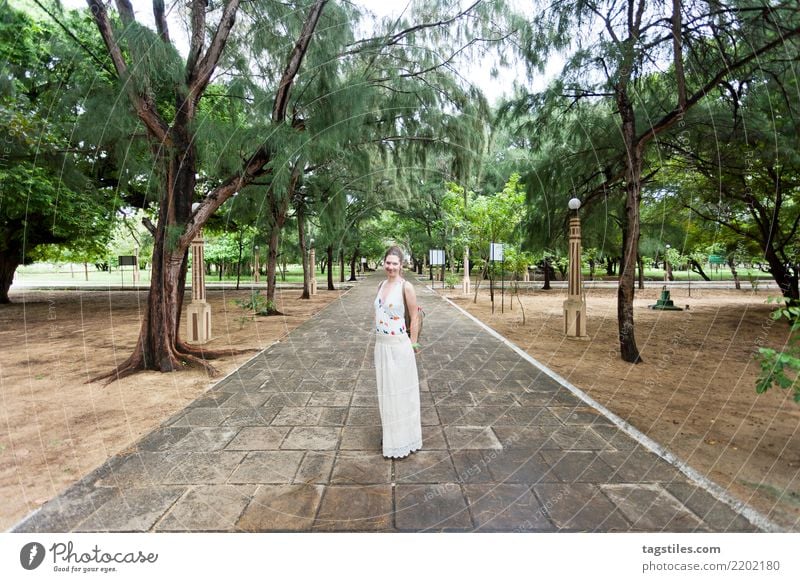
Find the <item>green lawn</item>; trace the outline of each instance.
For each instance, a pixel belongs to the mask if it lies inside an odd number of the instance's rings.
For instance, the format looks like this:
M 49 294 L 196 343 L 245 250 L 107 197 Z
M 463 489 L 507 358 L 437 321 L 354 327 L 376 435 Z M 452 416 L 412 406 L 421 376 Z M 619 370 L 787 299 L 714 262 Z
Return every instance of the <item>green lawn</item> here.
M 93 265 L 88 266 L 88 281 L 82 264 L 65 264 L 36 263 L 17 268 L 15 282 L 31 284 L 40 283 L 44 285 L 55 283 L 66 285 L 73 284 L 77 285 L 124 286 L 132 285 L 133 275 L 130 266 L 123 269 L 116 268 L 109 271 L 97 271 Z M 303 283 L 302 265 L 288 265 L 285 280 L 279 270 L 277 277 L 278 283 Z M 771 281 L 771 275 L 757 269 L 747 269 L 743 268 L 738 271 L 739 277 L 743 284 L 747 284 L 751 276 L 755 279 Z M 707 269 L 706 273 L 712 281 L 733 281 L 732 274 L 726 266 L 718 269 Z M 672 270 L 675 281 L 702 281 L 701 277 L 695 272 Z M 664 269 L 645 269 L 645 279 L 651 281 L 664 281 Z M 595 280 L 616 280 L 618 275 L 607 277 L 604 269 L 597 268 L 595 272 Z M 140 274 L 140 284 L 145 285 L 150 282 L 150 270 L 142 270 Z M 236 275 L 234 271 L 226 273 L 221 282 L 236 283 Z M 218 274 L 213 272 L 205 277 L 207 283 L 220 282 Z M 240 282 L 249 285 L 253 283 L 252 274 L 242 274 Z M 325 281 L 328 275 L 317 269 L 317 281 Z M 334 281 L 339 281 L 339 268 L 334 266 Z M 583 269 L 584 280 L 589 280 L 589 269 Z M 345 267 L 345 279 L 349 279 L 349 267 Z M 262 275 L 258 284 L 265 284 L 267 279 Z M 191 268 L 186 280 L 191 281 Z M 538 280 L 542 275 L 537 275 Z
M 19 267 L 15 274 L 15 282 L 34 283 L 40 283 L 45 284 L 55 282 L 66 285 L 72 284 L 79 285 L 89 284 L 105 286 L 132 285 L 133 281 L 132 267 L 117 268 L 107 271 L 99 271 L 92 265 L 88 265 L 88 273 L 82 264 L 65 264 L 35 263 Z M 303 279 L 302 265 L 288 265 L 285 280 L 280 271 L 277 275 L 278 283 L 284 282 L 291 283 L 302 283 Z M 148 284 L 150 280 L 150 270 L 141 270 L 140 275 L 140 284 Z M 226 273 L 222 281 L 235 283 L 237 279 L 235 271 Z M 220 281 L 218 274 L 213 272 L 206 276 L 206 283 L 215 283 Z M 244 284 L 253 284 L 252 275 L 243 273 L 240 280 Z M 321 281 L 326 279 L 327 273 L 323 274 L 317 268 L 317 280 Z M 335 267 L 334 272 L 335 281 L 339 282 L 339 269 Z M 262 275 L 258 284 L 266 284 L 266 277 Z M 187 276 L 187 281 L 191 282 L 191 268 Z M 345 277 L 349 279 L 349 267 L 345 272 Z

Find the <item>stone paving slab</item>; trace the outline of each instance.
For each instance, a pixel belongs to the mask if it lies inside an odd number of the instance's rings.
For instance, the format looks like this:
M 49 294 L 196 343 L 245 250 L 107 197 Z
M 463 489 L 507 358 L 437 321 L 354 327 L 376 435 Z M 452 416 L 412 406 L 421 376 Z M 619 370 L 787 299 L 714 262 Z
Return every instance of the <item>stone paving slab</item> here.
M 383 459 L 373 360 L 372 301 L 380 277 L 377 273 L 354 287 L 310 320 L 256 356 L 123 453 L 112 458 L 17 525 L 14 532 L 111 531 L 287 531 L 458 531 L 545 532 L 568 531 L 757 531 L 767 523 L 754 512 L 713 496 L 708 485 L 691 479 L 603 411 L 421 284 L 416 289 L 426 312 L 423 351 L 419 356 L 423 449 L 405 459 Z

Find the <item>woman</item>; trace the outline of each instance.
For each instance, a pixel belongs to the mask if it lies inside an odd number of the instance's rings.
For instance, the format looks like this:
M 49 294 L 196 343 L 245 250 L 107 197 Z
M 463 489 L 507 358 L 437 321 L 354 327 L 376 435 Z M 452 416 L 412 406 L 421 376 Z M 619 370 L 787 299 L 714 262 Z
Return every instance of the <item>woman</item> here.
M 415 356 L 420 347 L 417 341 L 418 328 L 417 319 L 417 301 L 413 286 L 402 278 L 403 251 L 394 245 L 388 249 L 384 257 L 384 268 L 387 279 L 379 285 L 377 297 L 374 302 L 376 339 L 374 356 L 377 380 L 378 401 L 383 431 L 382 449 L 384 457 L 402 458 L 422 447 L 419 382 Z M 411 315 L 410 338 L 405 327 L 405 302 Z

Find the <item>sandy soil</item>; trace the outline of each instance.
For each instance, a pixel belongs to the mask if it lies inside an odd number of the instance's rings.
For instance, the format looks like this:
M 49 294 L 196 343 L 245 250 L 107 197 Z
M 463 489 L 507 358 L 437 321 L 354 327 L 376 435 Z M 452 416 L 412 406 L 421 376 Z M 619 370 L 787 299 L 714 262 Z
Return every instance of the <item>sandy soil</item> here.
M 137 338 L 146 292 L 48 291 L 11 292 L 13 304 L 0 306 L 0 385 L 2 430 L 0 434 L 0 528 L 5 531 L 43 503 L 178 412 L 227 374 L 252 357 L 255 352 L 213 361 L 221 375 L 213 379 L 199 369 L 170 374 L 141 373 L 106 386 L 85 381 L 111 369 L 131 353 Z M 285 316 L 263 317 L 242 322 L 243 312 L 233 301 L 247 297 L 250 291 L 208 290 L 208 299 L 212 306 L 212 331 L 215 339 L 207 345 L 210 349 L 239 348 L 263 348 L 281 338 L 339 296 L 339 292 L 320 291 L 311 301 L 300 301 L 298 288 L 279 291 L 275 301 Z
M 635 305 L 635 335 L 644 363 L 635 366 L 619 360 L 617 344 L 616 290 L 607 289 L 587 290 L 588 342 L 564 339 L 562 306 L 566 290 L 534 291 L 521 297 L 527 322 L 523 325 L 519 303 L 510 310 L 507 296 L 504 314 L 500 312 L 499 295 L 492 315 L 488 293 L 479 297 L 477 305 L 453 291 L 447 296 L 576 386 L 712 480 L 783 527 L 800 532 L 800 406 L 792 402 L 793 393 L 774 388 L 760 396 L 753 390 L 759 367 L 753 356 L 760 345 L 783 346 L 788 336 L 788 326 L 768 317 L 774 306 L 764 303 L 770 292 L 692 289 L 690 298 L 686 289 L 672 290 L 672 298 L 679 307 L 689 306 L 689 310 L 674 312 L 648 310 L 658 296 L 659 289 L 638 290 Z

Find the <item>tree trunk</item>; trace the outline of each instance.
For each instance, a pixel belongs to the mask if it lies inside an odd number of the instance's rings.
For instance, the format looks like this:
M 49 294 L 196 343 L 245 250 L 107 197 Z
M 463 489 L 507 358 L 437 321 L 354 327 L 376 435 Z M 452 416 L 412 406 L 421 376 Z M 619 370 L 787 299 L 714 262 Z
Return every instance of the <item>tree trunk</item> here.
M 481 281 L 485 278 L 487 271 L 488 261 L 486 261 L 483 268 L 481 275 L 477 279 L 475 286 L 475 290 L 474 294 L 473 303 L 477 303 L 477 298 Z
M 607 276 L 613 276 L 615 271 L 614 266 L 614 262 L 611 257 L 606 257 L 606 272 Z
M 288 214 L 289 196 L 271 201 L 272 219 L 272 226 L 268 240 L 267 279 L 267 300 L 275 303 L 277 264 L 277 259 L 280 241 L 280 236 Z M 275 307 L 268 309 L 268 315 L 277 315 L 281 314 Z
M 209 351 L 187 345 L 180 339 L 179 330 L 188 263 L 188 249 L 176 248 L 171 250 L 166 243 L 167 221 L 168 212 L 162 212 L 159 216 L 154 243 L 154 251 L 151 267 L 151 278 L 148 299 L 137 344 L 131 356 L 113 371 L 90 380 L 94 381 L 105 380 L 109 382 L 123 378 L 141 370 L 153 370 L 163 372 L 177 371 L 188 366 L 202 367 L 212 375 L 217 371 L 204 359 L 219 357 L 226 352 Z
M 300 299 L 310 299 L 310 283 L 311 277 L 308 253 L 306 249 L 305 218 L 302 203 L 297 206 L 298 236 L 300 251 L 302 259 L 303 275 L 303 290 Z
M 689 262 L 695 272 L 699 274 L 704 281 L 710 281 L 710 279 L 705 273 L 700 264 L 694 259 L 689 259 Z
M 797 304 L 800 300 L 800 295 L 798 287 L 798 273 L 786 264 L 778 255 L 771 244 L 765 250 L 765 258 L 768 264 L 768 270 L 780 288 L 783 296 L 791 304 Z
M 623 226 L 623 243 L 618 292 L 618 322 L 621 356 L 624 361 L 637 364 L 642 361 L 635 341 L 633 307 L 635 270 L 636 260 L 638 253 L 640 196 L 642 156 L 641 148 L 636 138 L 634 109 L 625 91 L 619 91 L 618 98 L 619 113 L 622 120 L 622 135 L 627 153 L 625 160 L 626 166 L 625 174 L 626 202 L 625 220 Z
M 637 254 L 638 278 L 638 288 L 642 291 L 644 288 L 644 267 L 643 260 L 641 255 Z
M 12 251 L 4 251 L 0 252 L 0 304 L 6 304 L 10 303 L 8 292 L 13 281 L 15 270 L 19 266 L 21 253 Z
M 549 262 L 549 260 L 546 256 L 543 261 L 543 267 L 544 274 L 543 281 L 543 285 L 542 290 L 551 290 L 550 279 L 551 281 L 551 276 Z
M 90 380 L 117 380 L 141 370 L 168 372 L 179 370 L 187 366 L 202 367 L 212 375 L 218 371 L 204 360 L 226 354 L 192 347 L 180 340 L 179 331 L 188 262 L 189 242 L 181 243 L 172 236 L 175 231 L 183 232 L 191 214 L 191 202 L 195 192 L 196 178 L 196 152 L 189 129 L 191 121 L 183 106 L 179 106 L 170 133 L 173 145 L 171 149 L 157 148 L 156 161 L 163 177 L 158 218 L 155 232 L 149 295 L 137 344 L 131 356 L 113 371 Z
M 328 288 L 329 291 L 334 291 L 335 289 L 333 278 L 333 268 L 334 254 L 333 245 L 329 244 L 326 250 L 328 270 L 327 276 Z
M 320 272 L 321 274 L 325 274 L 326 270 L 327 262 L 325 258 L 324 257 L 319 260 Z
M 354 250 L 350 260 L 350 272 L 351 272 L 350 276 L 349 281 L 353 282 L 357 281 L 356 269 L 356 265 L 357 259 L 359 252 L 359 247 L 356 247 Z
M 727 262 L 732 274 L 734 281 L 735 285 L 735 289 L 741 290 L 741 284 L 735 264 L 733 257 L 728 257 Z
M 340 268 L 339 279 L 342 284 L 345 280 L 345 259 L 344 248 L 342 247 L 339 252 L 339 262 Z

